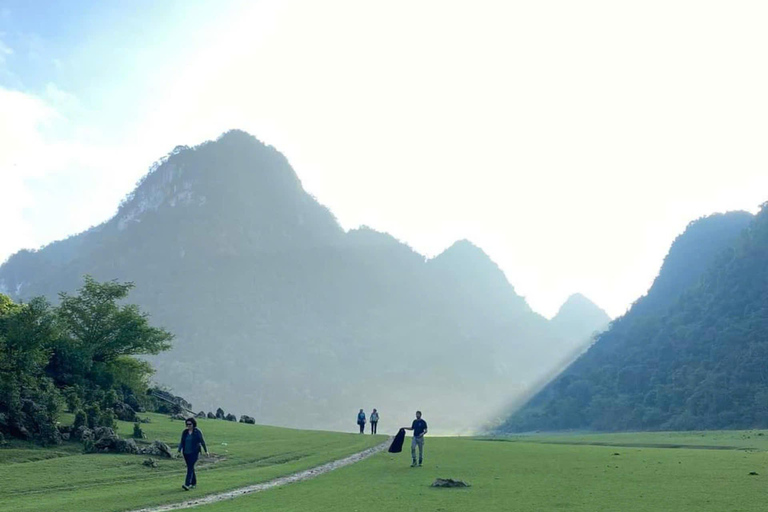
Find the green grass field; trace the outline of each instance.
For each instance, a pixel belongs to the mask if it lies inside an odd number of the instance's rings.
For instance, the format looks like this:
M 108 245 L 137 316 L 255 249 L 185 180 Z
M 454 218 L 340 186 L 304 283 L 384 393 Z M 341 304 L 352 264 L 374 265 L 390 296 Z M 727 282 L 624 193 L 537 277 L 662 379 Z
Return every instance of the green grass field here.
M 642 433 L 565 436 L 520 436 L 498 440 L 459 438 L 431 438 L 427 439 L 425 467 L 409 468 L 409 453 L 394 455 L 383 453 L 359 463 L 311 480 L 200 508 L 200 512 L 269 511 L 356 511 L 365 512 L 388 511 L 474 511 L 491 512 L 565 510 L 578 511 L 763 511 L 768 503 L 768 432 L 742 432 Z M 462 479 L 472 485 L 466 489 L 438 489 L 429 487 L 436 477 Z M 721 449 L 686 448 L 707 446 Z M 637 444 L 656 445 L 648 448 Z
M 366 460 L 310 480 L 198 508 L 201 512 L 266 511 L 421 511 L 474 511 L 493 512 L 555 510 L 590 511 L 763 511 L 768 503 L 768 432 L 761 431 L 696 432 L 542 435 L 512 436 L 500 439 L 432 437 L 427 439 L 425 465 L 421 468 L 409 468 L 408 440 L 403 454 L 380 453 Z M 140 465 L 145 456 L 99 454 L 83 455 L 77 443 L 46 449 L 18 442 L 0 450 L 0 511 L 117 511 L 182 500 L 269 480 L 357 452 L 383 441 L 383 436 L 304 431 L 204 420 L 200 423 L 216 459 L 203 462 L 199 470 L 200 488 L 189 492 L 180 490 L 184 469 L 182 460 L 161 460 L 157 470 Z M 184 424 L 159 415 L 151 415 L 152 423 L 144 425 L 150 439 L 158 438 L 174 443 Z M 472 485 L 466 489 L 436 489 L 429 486 L 437 477 L 463 479 Z M 118 432 L 124 435 L 133 430 L 131 424 L 122 423 Z
M 183 459 L 156 459 L 160 467 L 154 469 L 141 465 L 148 456 L 115 454 L 83 454 L 80 443 L 67 443 L 59 447 L 45 449 L 26 443 L 12 443 L 0 450 L 0 511 L 102 512 L 128 510 L 156 504 L 169 503 L 269 480 L 357 452 L 381 442 L 387 437 L 365 435 L 306 431 L 251 425 L 214 420 L 199 420 L 199 426 L 204 433 L 209 449 L 216 456 L 198 463 L 198 488 L 187 493 L 180 488 L 186 471 Z M 156 439 L 164 440 L 175 450 L 184 424 L 166 416 L 149 414 L 152 423 L 142 425 L 149 441 Z M 118 434 L 126 438 L 133 432 L 133 424 L 119 422 Z M 72 421 L 69 416 L 61 422 Z

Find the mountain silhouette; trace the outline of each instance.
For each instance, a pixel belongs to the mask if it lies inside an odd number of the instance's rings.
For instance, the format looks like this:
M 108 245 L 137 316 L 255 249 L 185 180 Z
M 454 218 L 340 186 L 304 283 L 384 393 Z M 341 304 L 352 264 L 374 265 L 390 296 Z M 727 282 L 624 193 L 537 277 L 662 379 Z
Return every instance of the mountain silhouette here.
M 507 431 L 580 429 L 609 430 L 672 430 L 767 427 L 768 411 L 764 405 L 768 392 L 768 301 L 768 206 L 767 202 L 756 217 L 744 212 L 717 214 L 694 221 L 674 242 L 652 287 L 624 316 L 613 321 L 609 329 L 599 335 L 590 349 L 511 416 L 500 428 Z
M 237 129 L 195 147 L 179 146 L 154 165 L 109 221 L 36 251 L 21 250 L 0 267 L 0 289 L 18 300 L 43 295 L 55 301 L 58 292 L 76 290 L 87 273 L 99 280 L 133 281 L 137 287 L 129 298 L 151 314 L 152 322 L 177 334 L 174 349 L 151 359 L 157 370 L 155 379 L 191 401 L 197 410 L 219 408 L 253 416 L 261 423 L 314 428 L 343 429 L 354 427 L 353 416 L 360 407 L 380 409 L 383 427 L 421 407 L 439 431 L 467 429 L 479 423 L 556 366 L 582 340 L 533 312 L 509 283 L 501 270 L 481 249 L 462 240 L 430 260 L 389 235 L 366 227 L 344 232 L 329 209 L 308 195 L 284 155 Z

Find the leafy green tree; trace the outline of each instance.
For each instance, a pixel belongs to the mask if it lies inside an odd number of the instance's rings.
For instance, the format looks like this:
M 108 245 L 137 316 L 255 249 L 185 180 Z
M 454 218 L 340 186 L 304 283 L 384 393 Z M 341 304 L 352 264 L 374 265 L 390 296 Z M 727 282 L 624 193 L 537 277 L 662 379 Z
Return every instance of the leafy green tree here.
M 61 302 L 56 310 L 66 334 L 83 350 L 87 352 L 94 363 L 110 363 L 122 356 L 149 354 L 157 354 L 170 348 L 173 335 L 166 330 L 149 325 L 148 315 L 140 311 L 137 305 L 132 304 L 120 306 L 118 302 L 126 298 L 130 290 L 134 287 L 134 283 L 119 283 L 115 281 L 99 283 L 90 276 L 85 276 L 85 283 L 77 295 L 72 296 L 63 292 L 59 295 Z

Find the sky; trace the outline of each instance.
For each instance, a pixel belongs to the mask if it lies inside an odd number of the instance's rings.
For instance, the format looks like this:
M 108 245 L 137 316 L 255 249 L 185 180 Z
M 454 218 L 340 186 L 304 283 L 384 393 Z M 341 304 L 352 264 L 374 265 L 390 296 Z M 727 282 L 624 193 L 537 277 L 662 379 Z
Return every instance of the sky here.
M 330 208 L 347 230 L 363 224 L 387 232 L 431 258 L 459 239 L 469 239 L 489 254 L 532 308 L 550 318 L 571 293 L 582 293 L 616 317 L 649 288 L 671 244 L 691 220 L 716 212 L 756 209 L 768 199 L 768 65 L 768 2 L 692 1 L 381 1 L 99 0 L 0 0 L 0 262 L 21 248 L 37 248 L 107 220 L 152 164 L 179 144 L 196 145 L 237 127 L 285 153 L 308 192 Z

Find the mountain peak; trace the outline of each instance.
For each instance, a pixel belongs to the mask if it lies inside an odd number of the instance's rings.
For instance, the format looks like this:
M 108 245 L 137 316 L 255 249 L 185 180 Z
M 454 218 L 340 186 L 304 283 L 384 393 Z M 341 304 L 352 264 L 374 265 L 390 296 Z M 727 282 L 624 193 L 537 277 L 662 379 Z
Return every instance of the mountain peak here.
M 566 334 L 580 338 L 587 338 L 597 331 L 603 330 L 609 323 L 611 319 L 606 312 L 589 299 L 580 293 L 575 293 L 570 295 L 560 308 L 557 314 L 552 318 L 551 322 L 561 333 Z

